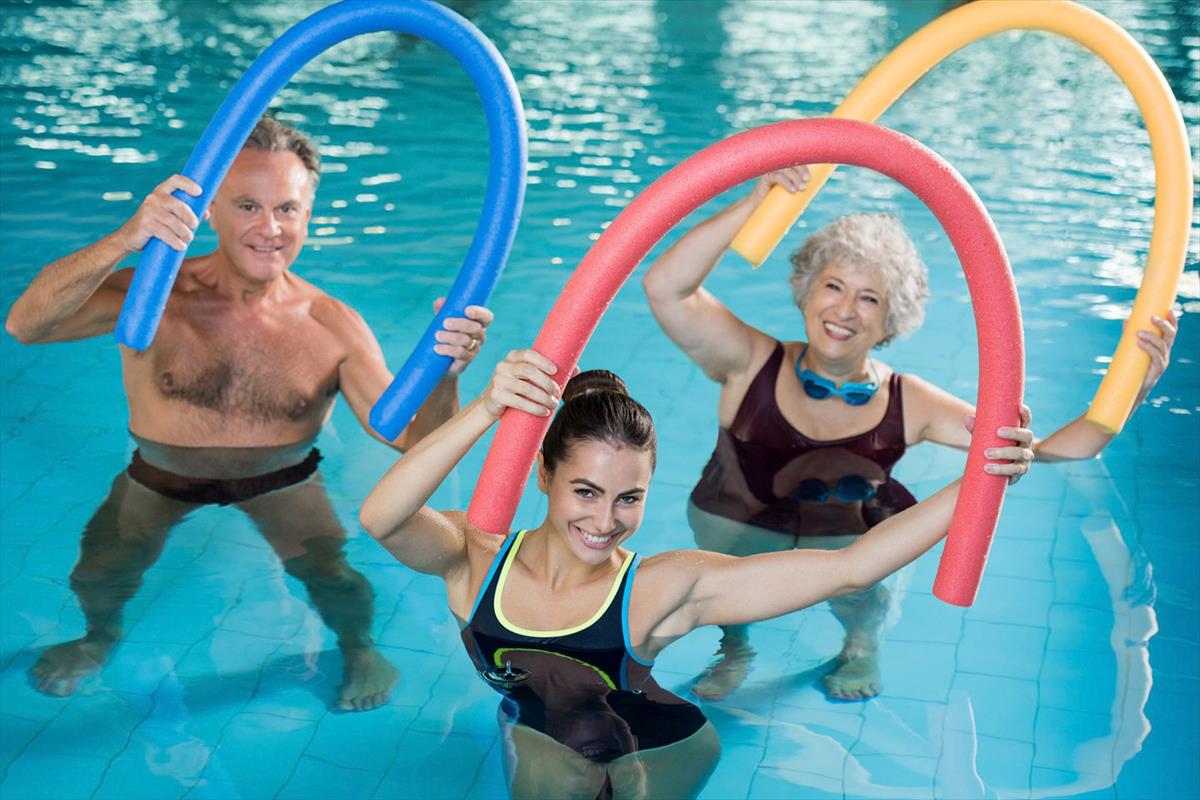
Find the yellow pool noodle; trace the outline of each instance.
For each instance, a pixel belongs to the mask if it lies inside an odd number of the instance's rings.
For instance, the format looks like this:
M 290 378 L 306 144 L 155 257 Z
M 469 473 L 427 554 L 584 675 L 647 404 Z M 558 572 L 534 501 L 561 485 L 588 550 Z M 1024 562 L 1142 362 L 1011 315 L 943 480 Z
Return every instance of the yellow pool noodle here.
M 1154 224 L 1143 277 L 1130 318 L 1086 418 L 1111 433 L 1118 433 L 1124 425 L 1148 368 L 1150 359 L 1137 343 L 1138 330 L 1160 333 L 1150 322 L 1151 315 L 1165 316 L 1172 304 L 1185 259 L 1193 196 L 1191 156 L 1180 109 L 1163 75 L 1143 48 L 1123 29 L 1099 13 L 1067 0 L 977 0 L 947 13 L 910 36 L 878 64 L 845 99 L 831 116 L 873 122 L 927 71 L 964 46 L 998 32 L 1019 29 L 1039 30 L 1059 34 L 1088 48 L 1108 64 L 1129 89 L 1142 114 L 1149 136 L 1155 167 L 1155 197 Z M 812 177 L 806 189 L 793 195 L 775 186 L 733 240 L 732 248 L 757 267 L 767 258 L 832 173 L 835 165 L 810 165 Z

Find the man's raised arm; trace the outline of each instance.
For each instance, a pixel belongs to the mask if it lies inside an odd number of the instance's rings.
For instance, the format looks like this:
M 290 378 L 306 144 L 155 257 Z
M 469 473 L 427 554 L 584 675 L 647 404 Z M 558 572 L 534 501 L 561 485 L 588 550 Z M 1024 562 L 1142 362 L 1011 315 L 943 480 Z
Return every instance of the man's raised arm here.
M 395 440 L 386 443 L 401 451 L 407 450 L 459 411 L 458 376 L 475 357 L 486 339 L 486 330 L 493 318 L 492 311 L 481 306 L 468 306 L 463 317 L 445 319 L 444 330 L 437 332 L 435 352 L 455 359 L 447 373 L 423 404 L 411 422 Z M 330 299 L 329 303 L 323 304 L 322 322 L 339 331 L 347 345 L 347 356 L 339 368 L 339 388 L 366 431 L 376 438 L 385 441 L 369 424 L 369 411 L 392 381 L 393 376 L 387 366 L 378 342 L 362 317 L 344 304 Z M 442 301 L 435 302 L 435 311 L 439 309 Z
M 172 175 L 145 198 L 135 215 L 116 231 L 77 251 L 46 265 L 13 305 L 6 320 L 5 330 L 23 343 L 42 343 L 83 339 L 111 332 L 115 326 L 129 282 L 129 274 L 114 274 L 114 270 L 127 256 L 144 248 L 150 238 L 157 237 L 176 250 L 184 250 L 191 241 L 199 221 L 189 207 L 170 193 L 181 190 L 194 196 L 201 194 L 201 186 L 181 175 Z

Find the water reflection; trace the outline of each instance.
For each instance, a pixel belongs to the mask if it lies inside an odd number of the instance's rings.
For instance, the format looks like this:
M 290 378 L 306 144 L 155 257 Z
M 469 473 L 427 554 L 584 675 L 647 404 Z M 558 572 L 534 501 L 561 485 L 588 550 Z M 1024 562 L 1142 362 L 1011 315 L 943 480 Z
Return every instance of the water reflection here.
M 178 447 L 140 439 L 130 466 L 115 477 L 109 493 L 84 528 L 79 559 L 70 576 L 70 585 L 86 618 L 85 636 L 46 648 L 30 671 L 36 689 L 58 697 L 74 694 L 82 680 L 100 672 L 123 635 L 123 610 L 143 585 L 145 573 L 160 559 L 170 532 L 205 505 L 231 505 L 245 513 L 274 552 L 287 573 L 304 584 L 309 600 L 326 625 L 334 632 L 345 663 L 336 705 L 345 710 L 369 710 L 386 702 L 399 677 L 399 671 L 376 650 L 371 634 L 375 595 L 367 579 L 347 562 L 343 550 L 347 536 L 328 498 L 318 464 L 321 458 L 311 441 L 280 447 L 252 448 Z
M 1162 676 L 1147 712 L 1153 586 L 1140 537 L 1159 557 L 1157 578 L 1167 599 L 1161 652 L 1195 652 L 1195 549 L 1178 541 L 1178 519 L 1195 518 L 1195 452 L 1194 412 L 1195 339 L 1184 336 L 1179 361 L 1152 402 L 1107 459 L 1124 477 L 1094 479 L 1097 497 L 1064 518 L 1055 467 L 1020 484 L 1008 502 L 979 605 L 965 617 L 934 602 L 920 564 L 910 593 L 894 585 L 903 613 L 885 644 L 888 690 L 869 705 L 834 706 L 795 673 L 842 636 L 839 626 L 819 610 L 807 612 L 791 649 L 759 653 L 756 680 L 707 712 L 726 739 L 727 755 L 707 791 L 716 798 L 759 795 L 804 796 L 809 786 L 840 796 L 970 796 L 977 780 L 1006 794 L 1068 796 L 1113 785 L 1123 764 L 1141 749 L 1118 793 L 1142 797 L 1188 772 L 1172 746 L 1192 733 L 1178 713 L 1196 698 L 1178 686 L 1192 674 Z M 471 720 L 453 710 L 465 683 L 429 687 L 457 639 L 437 597 L 406 591 L 403 612 L 388 616 L 387 591 L 404 585 L 392 567 L 361 567 L 381 593 L 383 629 L 414 693 L 371 715 L 325 717 L 315 738 L 308 695 L 273 705 L 251 689 L 288 678 L 258 669 L 263 640 L 240 635 L 219 612 L 229 596 L 200 569 L 175 570 L 170 561 L 193 542 L 161 540 L 162 557 L 123 551 L 130 562 L 146 561 L 139 599 L 166 597 L 135 631 L 112 667 L 159 644 L 152 707 L 140 671 L 65 704 L 28 690 L 20 673 L 57 627 L 72 554 L 60 559 L 56 541 L 74 542 L 94 500 L 80 486 L 110 479 L 104 457 L 125 447 L 124 417 L 105 345 L 75 347 L 67 369 L 51 351 L 4 351 L 4 608 L 11 686 L 5 692 L 6 793 L 47 786 L 47 774 L 79 776 L 79 796 L 129 795 L 147 775 L 184 774 L 190 782 L 157 788 L 175 797 L 200 779 L 232 796 L 311 795 L 315 780 L 334 774 L 341 796 L 410 796 L 461 783 L 461 796 L 502 796 L 459 780 L 488 759 L 460 748 L 422 761 L 425 741 L 462 742 Z M 533 185 L 507 277 L 496 294 L 510 323 L 497 330 L 497 353 L 528 340 L 527 320 L 540 319 L 588 242 L 626 197 L 702 146 L 747 126 L 827 112 L 895 43 L 940 12 L 937 4 L 753 2 L 558 3 L 452 2 L 477 23 L 509 61 L 530 113 Z M 1015 34 L 980 42 L 928 75 L 881 120 L 928 143 L 966 175 L 995 218 L 1016 269 L 1027 326 L 1031 404 L 1042 422 L 1075 413 L 1120 328 L 1100 319 L 1124 315 L 1140 274 L 1151 217 L 1149 150 L 1128 93 L 1096 57 L 1054 36 Z M 28 253 L 118 222 L 165 172 L 179 167 L 228 88 L 269 41 L 326 0 L 271 3 L 116 0 L 100 4 L 6 3 L 0 16 L 4 165 L 2 266 L 9 299 L 27 279 Z M 307 256 L 303 275 L 335 290 L 378 326 L 386 353 L 404 352 L 427 321 L 428 297 L 397 285 L 449 279 L 477 221 L 486 146 L 479 106 L 460 67 L 412 39 L 382 35 L 337 47 L 300 73 L 276 105 L 285 120 L 308 123 L 325 148 L 328 193 L 315 212 L 330 247 Z M 690 545 L 677 511 L 707 453 L 695 449 L 705 422 L 702 381 L 649 326 L 641 293 L 632 285 L 600 325 L 596 348 L 634 359 L 616 368 L 646 388 L 664 437 L 660 485 L 681 499 L 644 531 L 648 551 Z M 1172 1 L 1088 2 L 1145 44 L 1179 97 L 1189 127 L 1198 119 L 1197 6 Z M 927 333 L 899 346 L 905 365 L 957 391 L 972 392 L 974 353 L 958 358 L 962 287 L 954 261 L 932 252 L 934 305 Z M 757 275 L 733 265 L 714 275 L 723 296 L 785 330 L 796 311 L 778 298 L 782 279 L 770 263 Z M 839 209 L 891 207 L 896 189 L 843 169 L 802 223 L 815 225 Z M 384 456 L 356 447 L 326 473 L 346 486 L 343 514 L 376 476 Z M 1109 516 L 1097 512 L 1120 491 L 1150 507 L 1174 492 L 1174 518 L 1134 523 L 1145 507 Z M 960 469 L 956 456 L 912 452 L 904 476 L 927 482 Z M 990 669 L 1039 694 L 1025 715 L 1025 695 L 988 693 L 965 680 Z M 250 725 L 258 758 L 211 757 L 223 732 Z M 172 610 L 174 576 L 212 597 L 189 616 Z M 660 671 L 680 683 L 708 655 L 679 647 Z M 179 642 L 201 642 L 216 618 L 224 654 L 200 644 L 174 675 Z M 1195 252 L 1181 285 L 1190 310 L 1200 310 Z M 419 704 L 428 701 L 425 733 L 398 745 Z M 923 247 L 944 237 L 919 216 L 912 222 Z M 283 589 L 255 574 L 254 589 L 273 598 Z M 216 510 L 200 507 L 186 519 L 219 521 Z M 363 178 L 392 174 L 404 180 L 372 187 Z M 909 219 L 924 212 L 898 197 Z M 261 743 L 302 743 L 264 752 Z

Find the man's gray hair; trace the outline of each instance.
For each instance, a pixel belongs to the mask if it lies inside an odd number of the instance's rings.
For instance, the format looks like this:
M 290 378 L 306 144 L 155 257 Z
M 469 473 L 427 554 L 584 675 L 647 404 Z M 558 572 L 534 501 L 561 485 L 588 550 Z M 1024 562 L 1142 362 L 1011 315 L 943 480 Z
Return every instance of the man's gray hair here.
M 821 270 L 830 263 L 852 268 L 874 270 L 882 277 L 889 308 L 884 323 L 884 337 L 877 346 L 883 346 L 897 336 L 907 335 L 920 327 L 924 319 L 924 303 L 929 296 L 927 267 L 920 258 L 914 244 L 896 217 L 885 213 L 858 213 L 840 217 L 811 235 L 791 257 L 793 273 L 790 279 L 796 303 L 802 309 Z
M 263 116 L 257 123 L 242 148 L 271 152 L 291 152 L 298 156 L 309 173 L 312 188 L 315 193 L 320 177 L 320 157 L 316 144 L 305 134 L 271 117 Z

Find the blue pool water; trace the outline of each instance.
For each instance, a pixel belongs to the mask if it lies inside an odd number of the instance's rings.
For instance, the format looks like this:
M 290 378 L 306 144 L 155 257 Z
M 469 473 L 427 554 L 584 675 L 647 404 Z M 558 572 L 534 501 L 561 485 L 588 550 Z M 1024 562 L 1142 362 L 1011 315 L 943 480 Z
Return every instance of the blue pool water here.
M 34 691 L 25 674 L 45 647 L 82 635 L 83 616 L 68 582 L 83 526 L 131 455 L 115 347 L 107 340 L 29 348 L 3 338 L 0 371 L 0 795 L 9 798 L 505 797 L 494 692 L 475 677 L 438 583 L 399 566 L 356 527 L 356 506 L 393 459 L 340 405 L 319 441 L 329 493 L 350 535 L 349 559 L 375 587 L 375 639 L 404 676 L 389 705 L 362 715 L 330 711 L 342 667 L 332 636 L 250 523 L 233 509 L 203 509 L 178 528 L 126 612 L 126 639 L 104 671 L 67 699 Z M 867 704 L 831 704 L 818 689 L 819 669 L 840 647 L 840 628 L 825 606 L 755 626 L 756 670 L 726 702 L 702 704 L 724 747 L 703 798 L 1195 797 L 1200 791 L 1196 754 L 1200 744 L 1200 338 L 1200 280 L 1194 247 L 1178 296 L 1183 328 L 1169 371 L 1117 441 L 1095 462 L 1040 466 L 1009 493 L 978 602 L 964 611 L 931 597 L 937 549 L 891 580 L 897 605 L 883 647 L 884 694 Z M 511 66 L 525 103 L 531 136 L 528 202 L 484 354 L 463 378 L 464 395 L 478 392 L 499 355 L 529 343 L 572 268 L 616 213 L 663 171 L 712 141 L 766 122 L 825 114 L 897 42 L 945 9 L 941 2 L 462 2 L 454 5 L 492 39 Z M 1134 293 L 1152 222 L 1153 174 L 1147 138 L 1132 100 L 1102 61 L 1048 34 L 1006 34 L 971 46 L 935 70 L 881 119 L 936 149 L 971 182 L 994 218 L 1013 262 L 1026 326 L 1028 401 L 1041 434 L 1079 414 L 1095 389 Z M 0 295 L 6 310 L 40 265 L 117 227 L 155 183 L 179 168 L 226 91 L 265 45 L 320 4 L 135 0 L 50 3 L 4 1 L 0 21 Z M 327 162 L 310 238 L 296 271 L 363 312 L 396 366 L 425 326 L 431 301 L 449 285 L 474 230 L 487 169 L 483 112 L 454 60 L 422 42 L 382 33 L 344 43 L 305 69 L 278 99 L 279 117 L 317 135 Z M 660 464 L 637 549 L 647 553 L 692 545 L 683 505 L 714 440 L 716 388 L 657 329 L 634 280 L 607 312 L 582 362 L 619 371 L 660 425 Z M 971 399 L 977 382 L 973 322 L 961 272 L 934 218 L 901 188 L 860 170 L 841 169 L 800 224 L 807 231 L 848 210 L 893 210 L 904 218 L 930 267 L 933 295 L 924 329 L 883 354 L 893 364 Z M 1185 2 L 1130 0 L 1091 4 L 1126 27 L 1164 69 L 1193 134 L 1200 119 L 1200 13 Z M 785 247 L 756 273 L 731 256 L 707 284 L 738 313 L 776 336 L 797 337 L 801 318 L 787 298 Z M 716 647 L 717 631 L 701 631 L 669 649 L 654 668 L 659 682 L 683 696 Z M 962 454 L 927 446 L 910 451 L 896 475 L 923 497 L 961 472 Z M 476 448 L 433 503 L 464 508 L 486 448 Z M 537 523 L 542 506 L 535 491 L 524 500 L 517 524 Z

